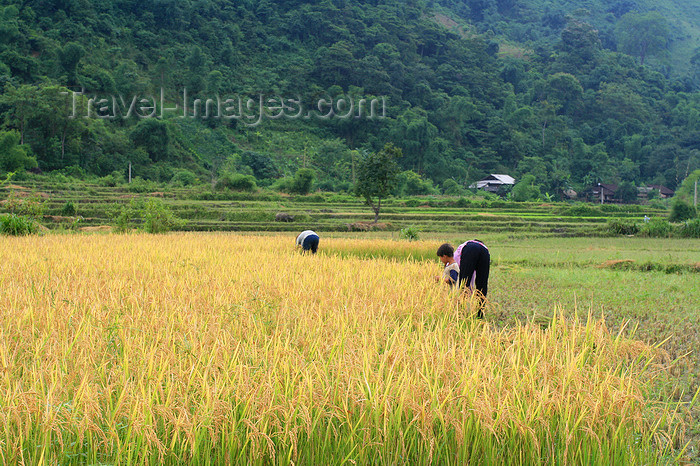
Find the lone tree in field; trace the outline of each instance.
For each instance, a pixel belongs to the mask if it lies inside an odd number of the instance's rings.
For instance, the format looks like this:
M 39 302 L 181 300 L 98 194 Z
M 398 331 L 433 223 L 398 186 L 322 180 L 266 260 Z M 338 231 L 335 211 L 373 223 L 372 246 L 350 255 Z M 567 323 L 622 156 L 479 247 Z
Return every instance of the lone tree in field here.
M 357 171 L 357 181 L 355 187 L 355 192 L 356 196 L 364 198 L 366 202 L 373 210 L 375 214 L 374 223 L 378 222 L 382 199 L 387 198 L 396 186 L 400 169 L 396 160 L 402 155 L 401 149 L 396 147 L 392 143 L 387 143 L 382 150 L 366 155 L 360 162 Z

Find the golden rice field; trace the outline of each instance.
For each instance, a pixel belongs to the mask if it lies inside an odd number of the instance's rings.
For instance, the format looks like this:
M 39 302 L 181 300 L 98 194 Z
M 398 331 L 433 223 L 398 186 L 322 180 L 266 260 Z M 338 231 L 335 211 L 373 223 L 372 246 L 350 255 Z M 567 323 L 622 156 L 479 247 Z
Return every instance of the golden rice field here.
M 670 367 L 662 350 L 611 331 L 599 317 L 564 318 L 563 308 L 548 325 L 520 323 L 500 327 L 470 318 L 469 303 L 432 280 L 439 271 L 436 261 L 361 258 L 332 252 L 352 249 L 353 239 L 322 239 L 322 253 L 315 256 L 298 255 L 289 236 L 254 237 L 219 234 L 175 234 L 163 236 L 115 235 L 0 238 L 0 463 L 5 464 L 457 464 L 640 464 L 673 463 L 683 456 L 685 424 L 681 405 L 655 402 L 651 389 Z M 384 248 L 426 248 L 425 244 L 376 240 L 363 243 Z

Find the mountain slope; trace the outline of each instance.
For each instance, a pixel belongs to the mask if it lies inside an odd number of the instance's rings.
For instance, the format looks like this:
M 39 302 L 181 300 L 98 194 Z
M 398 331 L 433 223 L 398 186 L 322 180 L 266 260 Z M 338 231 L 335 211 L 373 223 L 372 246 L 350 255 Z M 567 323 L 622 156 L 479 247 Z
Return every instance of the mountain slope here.
M 228 172 L 250 173 L 266 186 L 304 166 L 314 168 L 323 189 L 348 189 L 358 151 L 374 151 L 391 141 L 403 149 L 402 166 L 440 184 L 452 178 L 462 188 L 488 172 L 505 172 L 517 176 L 532 174 L 543 191 L 556 194 L 570 187 L 580 188 L 595 181 L 676 185 L 692 170 L 700 167 L 697 84 L 692 78 L 676 79 L 655 61 L 641 68 L 634 58 L 607 49 L 615 23 L 599 28 L 601 19 L 612 20 L 598 1 L 588 1 L 590 13 L 566 14 L 577 3 L 478 0 L 433 2 L 385 0 L 283 1 L 165 0 L 143 3 L 132 0 L 3 1 L 0 16 L 0 71 L 2 131 L 17 131 L 25 149 L 43 171 L 62 170 L 67 173 L 123 176 L 130 161 L 137 175 L 167 182 L 185 169 L 201 179 L 214 180 Z M 256 126 L 246 119 L 182 118 L 172 111 L 163 118 L 68 119 L 71 94 L 61 95 L 66 89 L 87 91 L 78 101 L 84 108 L 88 97 L 105 98 L 159 95 L 162 88 L 166 106 L 183 105 L 183 90 L 187 89 L 189 101 L 217 97 L 299 97 L 311 109 L 322 99 L 385 97 L 387 119 L 296 118 L 264 119 Z M 17 169 L 8 152 L 0 154 L 0 169 Z

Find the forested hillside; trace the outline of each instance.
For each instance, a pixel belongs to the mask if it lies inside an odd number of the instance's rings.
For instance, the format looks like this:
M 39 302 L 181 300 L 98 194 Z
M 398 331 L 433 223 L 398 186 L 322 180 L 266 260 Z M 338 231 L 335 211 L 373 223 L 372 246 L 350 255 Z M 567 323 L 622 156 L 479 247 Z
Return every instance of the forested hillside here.
M 615 0 L 611 1 L 593 0 L 499 0 L 495 1 L 481 0 L 464 1 L 452 0 L 443 0 L 438 3 L 447 7 L 455 14 L 469 22 L 481 33 L 488 32 L 531 47 L 543 53 L 555 49 L 568 20 L 567 16 L 572 16 L 591 24 L 596 30 L 602 46 L 607 50 L 624 52 L 636 57 L 642 62 L 648 59 L 667 76 L 692 80 L 697 86 L 700 67 L 700 3 L 693 0 Z
M 487 173 L 507 173 L 519 179 L 528 174 L 546 191 L 556 196 L 569 187 L 579 190 L 593 182 L 677 185 L 700 164 L 700 52 L 696 51 L 700 14 L 691 4 L 682 18 L 669 15 L 678 9 L 663 1 L 656 10 L 642 1 L 585 2 L 586 10 L 571 0 L 408 0 L 242 1 L 220 0 L 113 0 L 2 1 L 0 9 L 0 171 L 62 171 L 65 175 L 109 177 L 115 184 L 125 177 L 130 162 L 135 176 L 184 184 L 214 181 L 230 173 L 252 174 L 262 186 L 278 183 L 302 167 L 315 169 L 317 186 L 330 190 L 350 189 L 356 157 L 392 142 L 404 151 L 400 163 L 414 191 L 435 189 L 419 181 L 415 173 L 441 187 L 458 190 Z M 341 97 L 386 98 L 386 118 L 268 118 L 253 126 L 244 119 L 194 118 L 169 111 L 164 118 L 83 118 L 86 99 L 121 96 L 126 110 L 133 96 L 162 96 L 167 106 L 182 105 L 184 88 L 190 99 L 227 96 L 301 98 L 305 103 Z M 86 92 L 78 101 L 78 118 L 70 118 L 72 101 L 70 90 Z

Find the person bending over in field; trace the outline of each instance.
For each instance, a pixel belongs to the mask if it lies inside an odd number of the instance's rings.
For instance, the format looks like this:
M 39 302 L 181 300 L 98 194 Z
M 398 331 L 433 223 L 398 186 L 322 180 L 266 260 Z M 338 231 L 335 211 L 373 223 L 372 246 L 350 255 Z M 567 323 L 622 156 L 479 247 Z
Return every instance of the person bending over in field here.
M 311 251 L 312 254 L 316 254 L 318 247 L 320 238 L 314 231 L 310 230 L 305 230 L 298 235 L 296 239 L 296 246 L 302 248 L 302 253 L 307 253 L 305 252 Z
M 490 254 L 488 249 L 483 242 L 476 240 L 471 240 L 459 245 L 454 254 L 454 259 L 459 265 L 459 287 L 465 286 L 471 291 L 471 295 L 476 299 L 477 307 L 477 318 L 483 318 L 483 308 L 488 289 L 488 281 L 490 265 Z
M 437 255 L 444 266 L 442 277 L 436 277 L 436 281 L 442 281 L 453 287 L 457 284 L 459 277 L 459 265 L 454 258 L 454 249 L 450 244 L 446 243 L 440 246 L 437 251 Z

